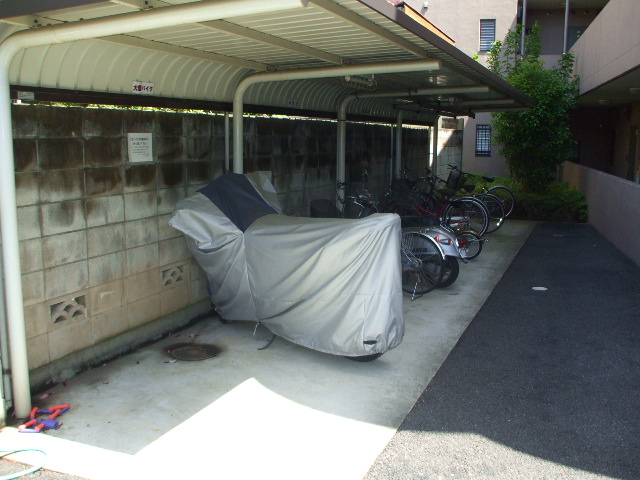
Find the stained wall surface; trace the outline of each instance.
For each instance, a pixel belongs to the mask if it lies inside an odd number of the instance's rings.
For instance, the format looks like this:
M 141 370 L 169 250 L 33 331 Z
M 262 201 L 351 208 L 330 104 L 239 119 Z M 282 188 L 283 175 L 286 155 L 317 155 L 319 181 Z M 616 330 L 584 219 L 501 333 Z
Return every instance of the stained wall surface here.
M 172 328 L 209 309 L 206 281 L 187 251 L 183 237 L 166 223 L 176 203 L 225 172 L 225 139 L 224 116 L 151 111 L 22 105 L 12 106 L 21 265 L 30 370 L 66 364 L 89 363 L 109 354 L 99 345 L 135 344 L 136 331 L 165 318 L 165 328 Z M 308 215 L 309 202 L 316 198 L 335 198 L 336 123 L 327 121 L 245 117 L 245 171 L 270 170 L 286 215 Z M 359 173 L 366 169 L 370 189 L 379 196 L 385 191 L 391 171 L 392 126 L 348 123 L 347 136 L 347 170 L 357 182 Z M 407 128 L 403 136 L 405 161 L 419 169 L 428 156 L 428 130 Z M 130 133 L 151 134 L 152 161 L 137 163 L 130 161 L 128 137 Z

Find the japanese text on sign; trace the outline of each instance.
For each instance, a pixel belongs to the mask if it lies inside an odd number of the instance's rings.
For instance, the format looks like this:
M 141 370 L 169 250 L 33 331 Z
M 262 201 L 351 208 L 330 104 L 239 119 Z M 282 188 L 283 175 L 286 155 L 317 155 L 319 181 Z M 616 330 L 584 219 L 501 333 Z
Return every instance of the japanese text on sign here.
M 132 89 L 132 93 L 136 94 L 140 94 L 153 95 L 154 91 L 154 83 L 150 82 L 133 81 Z
M 152 133 L 130 133 L 127 135 L 128 139 L 128 145 L 129 163 L 153 162 L 152 142 Z

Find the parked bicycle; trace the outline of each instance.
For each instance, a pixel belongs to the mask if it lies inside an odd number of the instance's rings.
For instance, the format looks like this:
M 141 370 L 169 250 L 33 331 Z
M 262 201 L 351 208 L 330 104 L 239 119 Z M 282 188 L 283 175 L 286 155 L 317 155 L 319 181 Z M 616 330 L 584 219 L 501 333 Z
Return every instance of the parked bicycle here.
M 473 231 L 456 232 L 451 228 L 437 225 L 433 226 L 421 225 L 417 227 L 403 228 L 401 242 L 402 290 L 412 295 L 412 299 L 425 294 L 436 288 L 449 286 L 456 280 L 459 274 L 458 258 L 465 262 L 478 256 L 482 248 L 483 239 Z M 334 203 L 326 199 L 315 200 L 311 202 L 311 217 L 340 218 L 345 217 L 362 218 L 376 212 L 378 203 L 373 200 L 366 188 L 362 188 L 353 195 L 344 195 L 344 199 L 337 202 L 344 207 L 340 210 Z M 337 199 L 342 199 L 342 190 L 347 185 L 343 182 L 336 182 Z M 344 213 L 351 210 L 352 216 Z
M 425 233 L 416 231 L 403 231 L 401 241 L 402 288 L 404 292 L 411 294 L 413 299 L 429 292 L 438 286 L 442 279 L 444 272 L 445 255 L 441 248 L 434 239 Z
M 438 218 L 441 225 L 449 227 L 458 232 L 473 230 L 482 236 L 489 226 L 489 213 L 482 201 L 470 196 L 451 196 L 436 190 L 437 177 L 429 172 L 427 176 L 411 179 L 405 171 L 403 176 L 394 182 L 380 203 L 380 211 L 397 213 L 403 216 L 409 215 L 430 216 Z
M 507 217 L 512 213 L 516 203 L 516 198 L 514 192 L 506 186 L 501 185 L 497 185 L 489 187 L 485 184 L 489 184 L 495 181 L 495 177 L 481 176 L 481 178 L 486 183 L 480 186 L 480 191 L 477 195 L 490 194 L 500 199 L 504 209 L 505 217 Z M 456 171 L 460 173 L 460 178 L 468 177 L 473 175 L 462 171 L 455 165 L 450 164 L 449 167 L 452 171 Z
M 440 226 L 423 226 L 421 227 L 407 227 L 403 228 L 403 235 L 416 234 L 423 234 L 429 236 L 436 245 L 443 256 L 442 272 L 442 276 L 432 288 L 442 288 L 450 286 L 457 280 L 459 273 L 459 261 L 466 263 L 480 254 L 484 240 L 474 232 L 469 231 L 458 234 L 448 227 Z M 408 289 L 409 293 L 413 293 L 413 285 L 410 284 Z
M 378 212 L 377 203 L 372 198 L 366 187 L 362 187 L 352 195 L 347 195 L 345 191 L 348 184 L 345 182 L 337 181 L 336 186 L 336 198 L 340 208 L 337 207 L 335 203 L 327 199 L 318 199 L 310 201 L 310 217 L 333 218 L 363 218 Z
M 469 185 L 465 184 L 465 174 L 459 170 L 455 165 L 449 165 L 450 172 L 446 181 L 434 175 L 428 169 L 426 174 L 432 176 L 436 184 L 444 184 L 442 188 L 437 190 L 443 195 L 454 196 L 460 191 L 463 190 L 465 195 L 470 195 L 479 200 L 484 204 L 489 215 L 489 223 L 485 234 L 492 233 L 499 229 L 503 224 L 506 217 L 503 204 L 500 198 L 485 190 L 479 193 L 474 194 L 470 193 L 475 189 L 475 185 Z

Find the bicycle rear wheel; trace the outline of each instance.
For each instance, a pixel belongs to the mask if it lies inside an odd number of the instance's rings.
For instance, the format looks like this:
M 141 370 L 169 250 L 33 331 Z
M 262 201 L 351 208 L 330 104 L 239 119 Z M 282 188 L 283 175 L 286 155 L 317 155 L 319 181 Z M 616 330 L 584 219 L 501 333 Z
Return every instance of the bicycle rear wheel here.
M 515 206 L 516 200 L 514 193 L 507 187 L 498 185 L 488 189 L 488 193 L 496 196 L 501 199 L 504 209 L 505 217 L 508 217 L 512 212 Z
M 458 239 L 459 249 L 461 256 L 467 260 L 474 259 L 480 254 L 482 250 L 483 242 L 479 235 L 474 232 L 470 231 L 466 231 L 464 232 L 458 233 Z
M 444 272 L 444 260 L 435 240 L 423 233 L 417 232 L 402 232 L 401 251 L 402 273 L 402 288 L 404 292 L 414 295 L 420 295 L 425 294 L 437 287 L 441 280 Z
M 438 288 L 443 288 L 447 287 L 451 285 L 455 282 L 459 275 L 459 264 L 457 258 L 451 256 L 447 256 L 444 263 L 444 271 L 442 279 L 438 285 Z
M 486 232 L 487 234 L 497 231 L 502 225 L 506 217 L 502 200 L 498 197 L 490 193 L 482 193 L 475 196 L 482 201 L 486 207 L 489 214 L 489 224 Z
M 443 224 L 451 228 L 456 232 L 468 230 L 472 230 L 476 232 L 481 236 L 485 234 L 489 225 L 489 213 L 482 201 L 472 197 L 459 197 L 450 201 L 443 213 L 442 220 Z

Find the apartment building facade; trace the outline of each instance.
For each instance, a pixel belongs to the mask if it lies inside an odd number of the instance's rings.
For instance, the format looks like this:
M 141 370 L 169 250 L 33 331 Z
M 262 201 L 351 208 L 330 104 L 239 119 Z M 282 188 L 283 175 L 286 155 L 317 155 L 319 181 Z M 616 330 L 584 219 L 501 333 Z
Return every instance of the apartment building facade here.
M 640 4 L 633 0 L 512 0 L 470 0 L 466 1 L 434 0 L 427 1 L 407 0 L 406 3 L 439 28 L 455 42 L 456 47 L 486 66 L 488 52 L 494 40 L 503 40 L 508 31 L 520 23 L 530 26 L 537 22 L 542 26 L 542 59 L 548 67 L 554 66 L 564 51 L 572 50 L 576 56 L 576 73 L 581 76 L 580 107 L 574 116 L 573 125 L 574 137 L 577 143 L 573 161 L 634 181 L 638 174 L 637 145 L 638 105 L 637 98 L 640 82 L 638 76 L 638 35 L 632 24 L 640 17 Z M 508 173 L 504 160 L 500 155 L 499 148 L 492 140 L 491 113 L 478 113 L 475 118 L 465 118 L 461 159 L 465 170 L 492 175 L 504 175 Z

